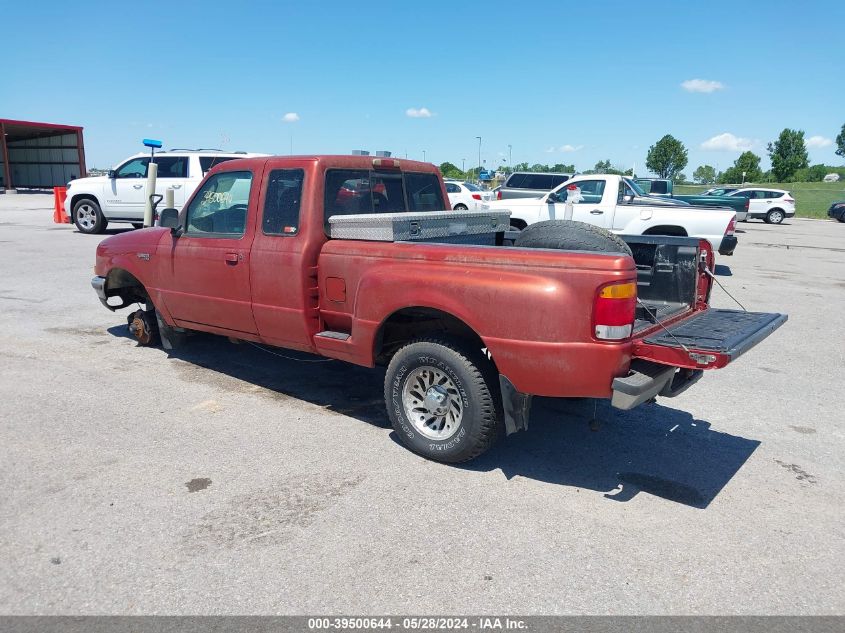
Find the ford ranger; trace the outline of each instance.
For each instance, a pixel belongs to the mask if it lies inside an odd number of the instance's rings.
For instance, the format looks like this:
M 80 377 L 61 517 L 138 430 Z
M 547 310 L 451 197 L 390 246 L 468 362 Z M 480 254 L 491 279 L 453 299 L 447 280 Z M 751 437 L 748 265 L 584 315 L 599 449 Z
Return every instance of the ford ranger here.
M 609 398 L 615 407 L 628 409 L 659 396 L 671 397 L 689 387 L 707 370 L 722 368 L 785 322 L 787 316 L 708 308 L 714 258 L 712 246 L 704 239 L 640 235 L 622 239 L 602 229 L 576 222 L 543 222 L 520 233 L 516 247 L 502 245 L 509 221 L 506 213 L 444 211 L 448 197 L 437 168 L 427 163 L 360 156 L 304 156 L 236 159 L 212 168 L 182 210 L 162 209 L 159 226 L 110 236 L 98 245 L 93 286 L 103 304 L 113 311 L 138 303 L 145 306 L 129 315 L 130 329 L 141 344 L 161 343 L 168 350 L 181 343 L 189 329 L 265 345 L 303 351 L 368 367 L 386 366 L 384 394 L 388 415 L 402 443 L 419 454 L 443 462 L 465 461 L 484 452 L 498 436 L 526 428 L 532 396 Z

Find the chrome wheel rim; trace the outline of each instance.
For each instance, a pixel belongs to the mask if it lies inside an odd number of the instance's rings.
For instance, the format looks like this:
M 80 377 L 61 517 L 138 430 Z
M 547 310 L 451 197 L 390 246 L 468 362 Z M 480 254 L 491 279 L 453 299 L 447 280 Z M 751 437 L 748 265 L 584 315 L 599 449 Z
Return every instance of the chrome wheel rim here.
M 96 222 L 96 213 L 91 205 L 83 204 L 78 207 L 76 214 L 77 222 L 82 229 L 89 230 L 93 230 Z
M 775 211 L 770 213 L 770 219 L 772 223 L 780 223 L 783 219 L 783 214 L 778 211 Z
M 463 415 L 463 403 L 456 385 L 446 373 L 431 366 L 422 366 L 411 371 L 405 379 L 402 398 L 405 415 L 419 433 L 430 439 L 445 440 L 455 434 L 460 426 Z

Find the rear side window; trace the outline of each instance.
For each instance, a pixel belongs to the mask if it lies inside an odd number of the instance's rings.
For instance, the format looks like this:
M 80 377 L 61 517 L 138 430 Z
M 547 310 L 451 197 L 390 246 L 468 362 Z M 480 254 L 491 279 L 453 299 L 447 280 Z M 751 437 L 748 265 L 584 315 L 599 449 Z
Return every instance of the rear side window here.
M 553 189 L 557 187 L 567 181 L 569 178 L 568 176 L 558 175 L 552 177 L 553 186 L 552 187 Z
M 767 192 L 766 193 L 766 197 L 770 199 L 776 199 L 782 197 L 784 194 L 781 192 L 773 191 L 769 191 Z
M 237 171 L 235 172 L 222 172 L 209 178 L 193 197 L 187 212 L 186 234 L 199 237 L 206 236 L 242 237 L 245 231 L 248 203 L 252 180 L 252 173 L 248 171 Z
M 453 183 L 445 183 L 447 193 L 459 193 L 461 190 L 459 186 Z
M 532 189 L 549 190 L 553 188 L 553 177 L 547 174 L 526 174 L 521 188 Z
M 652 181 L 650 193 L 663 194 L 668 193 L 668 181 Z
M 304 170 L 300 169 L 283 170 L 271 170 L 268 180 L 262 219 L 262 229 L 264 234 L 290 236 L 298 234 L 302 187 L 304 176 Z
M 203 175 L 213 167 L 224 162 L 235 159 L 235 157 L 226 157 L 209 156 L 205 157 L 199 157 L 202 174 Z
M 157 178 L 187 178 L 188 172 L 188 157 L 184 156 L 179 157 L 169 156 L 156 157 L 154 162 L 157 164 Z
M 441 188 L 439 179 L 435 174 L 429 173 L 419 173 L 409 172 L 404 174 L 408 200 L 408 211 L 437 211 L 447 208 L 443 201 Z
M 522 173 L 513 173 L 508 179 L 506 183 L 505 187 L 512 188 L 521 188 L 526 175 Z

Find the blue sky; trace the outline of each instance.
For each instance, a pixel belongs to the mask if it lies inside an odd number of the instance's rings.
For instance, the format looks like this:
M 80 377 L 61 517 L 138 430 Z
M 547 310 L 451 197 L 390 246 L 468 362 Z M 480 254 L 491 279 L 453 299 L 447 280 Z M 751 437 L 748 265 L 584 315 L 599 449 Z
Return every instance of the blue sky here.
M 643 172 L 647 148 L 667 132 L 682 140 L 689 149 L 688 176 L 701 163 L 727 168 L 745 147 L 766 158 L 765 145 L 785 127 L 803 129 L 812 142 L 810 161 L 842 165 L 831 143 L 845 121 L 845 2 L 603 2 L 302 2 L 151 2 L 147 3 L 41 2 L 36 13 L 27 2 L 6 3 L 3 9 L 4 64 L 0 90 L 0 117 L 83 125 L 89 166 L 106 167 L 141 149 L 142 137 L 161 138 L 167 147 L 218 147 L 283 154 L 293 153 L 349 153 L 352 149 L 391 150 L 398 156 L 471 165 L 478 164 L 478 135 L 482 136 L 482 158 L 488 166 L 506 163 L 510 143 L 514 162 L 573 163 L 583 171 L 603 159 Z

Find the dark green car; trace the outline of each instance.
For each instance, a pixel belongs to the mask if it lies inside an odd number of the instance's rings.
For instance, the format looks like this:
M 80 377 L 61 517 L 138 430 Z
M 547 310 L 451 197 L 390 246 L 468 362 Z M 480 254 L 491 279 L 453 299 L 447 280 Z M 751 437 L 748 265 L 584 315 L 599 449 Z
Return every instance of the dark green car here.
M 744 198 L 732 197 L 724 195 L 673 195 L 673 182 L 668 179 L 638 178 L 634 180 L 647 195 L 685 202 L 693 206 L 710 207 L 729 207 L 736 212 L 738 221 L 745 221 L 747 214 L 748 200 Z

